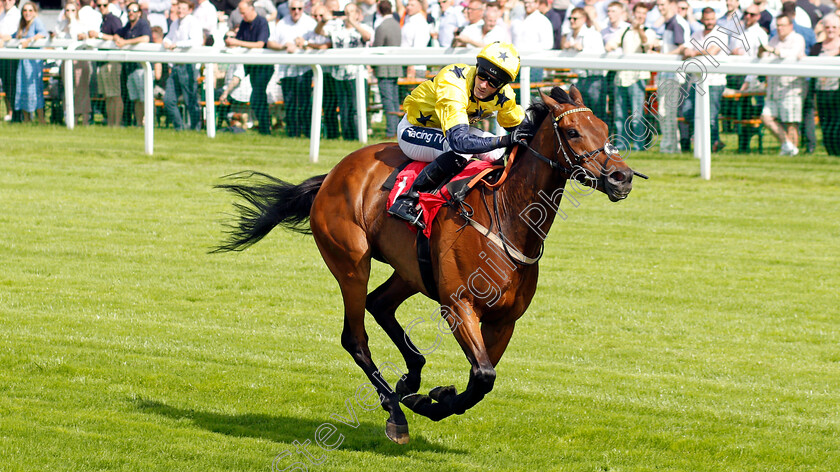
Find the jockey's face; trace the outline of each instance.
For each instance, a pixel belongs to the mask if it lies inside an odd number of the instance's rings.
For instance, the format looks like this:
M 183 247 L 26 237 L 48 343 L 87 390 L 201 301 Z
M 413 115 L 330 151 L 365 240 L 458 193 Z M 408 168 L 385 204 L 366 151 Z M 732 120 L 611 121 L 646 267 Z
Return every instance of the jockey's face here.
M 476 98 L 480 100 L 484 100 L 488 98 L 494 94 L 499 88 L 491 86 L 489 82 L 483 78 L 476 75 L 474 82 L 474 87 L 473 94 Z

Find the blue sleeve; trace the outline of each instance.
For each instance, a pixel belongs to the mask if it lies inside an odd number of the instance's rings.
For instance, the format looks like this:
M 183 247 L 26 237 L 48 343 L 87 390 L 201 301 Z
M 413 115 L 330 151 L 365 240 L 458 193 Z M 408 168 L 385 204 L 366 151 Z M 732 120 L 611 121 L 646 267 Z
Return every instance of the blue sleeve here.
M 452 150 L 457 153 L 462 154 L 476 154 L 488 152 L 505 146 L 502 138 L 497 136 L 483 137 L 469 133 L 469 125 L 463 124 L 459 124 L 452 127 L 446 131 L 446 137 Z
M 268 23 L 266 19 L 262 16 L 258 16 L 259 21 L 258 24 L 258 28 L 257 37 L 256 41 L 261 41 L 265 43 L 268 41 L 270 34 Z
M 40 19 L 36 17 L 33 23 L 32 33 L 32 37 L 33 36 L 38 34 L 47 35 L 47 31 L 45 27 Z
M 145 18 L 141 18 L 140 20 L 139 28 L 139 32 L 138 36 L 149 36 L 150 43 L 152 38 L 151 26 L 149 22 Z

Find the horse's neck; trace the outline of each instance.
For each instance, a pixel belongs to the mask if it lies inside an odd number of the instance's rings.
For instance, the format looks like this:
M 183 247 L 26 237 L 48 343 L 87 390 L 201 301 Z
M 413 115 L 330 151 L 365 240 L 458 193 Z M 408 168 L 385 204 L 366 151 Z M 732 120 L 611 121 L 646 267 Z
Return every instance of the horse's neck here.
M 511 170 L 506 182 L 502 185 L 498 200 L 499 206 L 500 224 L 507 240 L 528 256 L 536 256 L 558 212 L 566 181 L 546 163 L 529 153 L 526 148 L 520 147 L 514 166 Z M 536 135 L 530 144 L 534 149 L 551 159 L 555 159 L 556 149 L 556 138 L 549 130 Z

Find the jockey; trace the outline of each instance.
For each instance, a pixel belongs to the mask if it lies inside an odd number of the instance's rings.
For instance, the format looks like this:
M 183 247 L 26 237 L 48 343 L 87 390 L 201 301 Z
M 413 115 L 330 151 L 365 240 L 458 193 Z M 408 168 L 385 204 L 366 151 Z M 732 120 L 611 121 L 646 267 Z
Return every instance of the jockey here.
M 494 162 L 502 157 L 506 148 L 518 141 L 527 139 L 532 134 L 522 125 L 526 115 L 521 106 L 516 104 L 514 91 L 508 84 L 516 78 L 520 67 L 520 57 L 511 43 L 495 42 L 484 47 L 478 55 L 476 66 L 452 64 L 441 69 L 435 78 L 422 83 L 404 100 L 405 115 L 398 126 L 399 147 L 411 159 L 431 163 L 422 170 L 409 190 L 397 198 L 388 213 L 424 229 L 417 207 L 419 192 L 432 191 L 447 179 L 462 171 L 471 157 Z M 497 122 L 513 134 L 498 136 L 470 127 L 472 123 L 491 116 L 493 112 L 497 112 Z

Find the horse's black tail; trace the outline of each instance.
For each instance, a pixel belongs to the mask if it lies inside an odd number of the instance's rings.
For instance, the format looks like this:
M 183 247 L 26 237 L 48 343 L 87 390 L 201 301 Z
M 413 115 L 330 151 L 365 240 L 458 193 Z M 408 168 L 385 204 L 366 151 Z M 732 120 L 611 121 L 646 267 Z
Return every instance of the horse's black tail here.
M 259 241 L 279 224 L 290 230 L 305 234 L 312 234 L 308 222 L 313 201 L 327 174 L 309 178 L 297 186 L 259 172 L 247 171 L 225 176 L 231 183 L 219 184 L 214 187 L 228 190 L 246 201 L 233 203 L 238 213 L 237 221 L 227 225 L 228 239 L 211 251 L 212 253 L 244 250 Z

